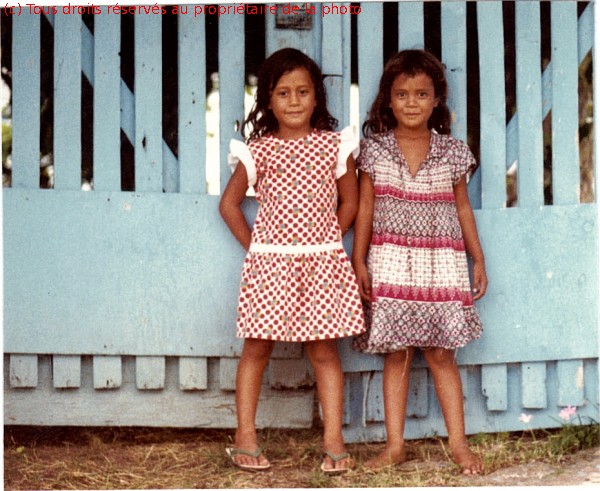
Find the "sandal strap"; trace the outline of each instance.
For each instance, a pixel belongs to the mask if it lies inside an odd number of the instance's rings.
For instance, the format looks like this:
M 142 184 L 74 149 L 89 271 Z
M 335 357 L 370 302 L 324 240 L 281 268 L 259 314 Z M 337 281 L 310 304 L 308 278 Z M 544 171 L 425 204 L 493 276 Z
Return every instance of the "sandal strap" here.
M 229 451 L 231 456 L 234 457 L 238 455 L 251 456 L 249 457 L 257 458 L 263 453 L 263 449 L 261 447 L 257 447 L 257 449 L 253 452 L 233 447 L 229 449 Z
M 335 463 L 339 462 L 339 461 L 350 457 L 350 454 L 347 452 L 342 453 L 338 455 L 332 453 L 328 451 L 324 451 L 325 455 L 326 455 Z

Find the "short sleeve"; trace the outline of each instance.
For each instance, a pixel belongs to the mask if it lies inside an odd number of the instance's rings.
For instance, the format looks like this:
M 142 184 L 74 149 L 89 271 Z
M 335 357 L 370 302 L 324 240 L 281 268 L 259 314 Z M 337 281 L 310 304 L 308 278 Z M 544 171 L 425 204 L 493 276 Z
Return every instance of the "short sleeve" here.
M 358 133 L 355 127 L 349 126 L 340 131 L 340 144 L 338 152 L 336 171 L 336 179 L 338 179 L 344 175 L 347 171 L 347 159 L 351 153 L 355 160 L 359 154 L 359 142 Z
M 451 161 L 452 179 L 453 185 L 457 184 L 463 176 L 472 174 L 478 165 L 473 154 L 467 144 L 459 140 L 455 140 L 452 151 L 454 155 Z
M 256 165 L 249 148 L 246 144 L 238 140 L 231 139 L 228 157 L 228 163 L 233 173 L 233 171 L 240 161 L 245 166 L 248 177 L 248 186 L 253 187 L 256 183 L 257 176 L 256 169 Z
M 373 145 L 373 140 L 370 138 L 365 138 L 360 141 L 360 153 L 357 159 L 356 163 L 357 169 L 373 177 L 374 171 L 374 164 L 373 153 L 372 149 Z

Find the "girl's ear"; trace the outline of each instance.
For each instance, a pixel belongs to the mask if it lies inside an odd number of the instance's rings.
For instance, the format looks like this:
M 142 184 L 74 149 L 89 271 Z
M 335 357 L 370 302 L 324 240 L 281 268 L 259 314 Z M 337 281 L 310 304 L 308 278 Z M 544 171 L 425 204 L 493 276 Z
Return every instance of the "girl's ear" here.
M 439 98 L 436 97 L 434 100 L 434 107 L 438 107 L 439 106 L 439 102 L 440 102 Z

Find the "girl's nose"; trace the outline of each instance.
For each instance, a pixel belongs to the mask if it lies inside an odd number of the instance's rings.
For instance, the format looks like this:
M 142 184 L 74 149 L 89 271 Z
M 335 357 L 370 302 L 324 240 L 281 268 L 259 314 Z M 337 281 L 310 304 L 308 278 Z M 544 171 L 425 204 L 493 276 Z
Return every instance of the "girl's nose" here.
M 292 91 L 290 97 L 290 103 L 293 104 L 297 104 L 299 101 L 299 95 Z

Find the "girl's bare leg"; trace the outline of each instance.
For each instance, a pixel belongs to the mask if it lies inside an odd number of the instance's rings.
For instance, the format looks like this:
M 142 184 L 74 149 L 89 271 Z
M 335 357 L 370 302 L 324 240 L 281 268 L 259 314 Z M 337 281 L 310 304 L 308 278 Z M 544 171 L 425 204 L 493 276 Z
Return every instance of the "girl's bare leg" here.
M 455 361 L 455 351 L 439 348 L 422 350 L 432 374 L 435 388 L 442 411 L 449 436 L 449 444 L 454 462 L 461 466 L 463 474 L 478 474 L 483 472 L 483 461 L 470 450 L 465 433 L 462 383 L 459 371 Z
M 272 352 L 274 344 L 272 341 L 255 339 L 245 339 L 244 345 L 237 372 L 236 385 L 236 397 L 237 419 L 238 425 L 235 436 L 235 447 L 239 449 L 254 452 L 258 446 L 255 423 L 257 408 L 262 382 L 263 374 Z M 268 460 L 262 454 L 257 458 L 245 455 L 237 454 L 234 460 L 240 465 L 259 465 L 268 464 Z
M 384 359 L 383 382 L 383 387 L 385 422 L 387 437 L 386 448 L 376 457 L 366 462 L 365 467 L 375 470 L 387 466 L 399 464 L 406 460 L 404 441 L 404 434 L 411 364 L 414 352 L 413 347 L 393 353 L 386 354 Z
M 343 404 L 344 394 L 344 378 L 335 340 L 306 342 L 306 352 L 309 360 L 315 371 L 318 397 L 322 408 L 324 429 L 323 444 L 325 450 L 335 455 L 340 455 L 346 452 L 346 449 L 342 433 Z M 351 459 L 347 458 L 334 462 L 326 455 L 325 460 L 325 467 L 333 469 L 349 469 L 352 465 Z

